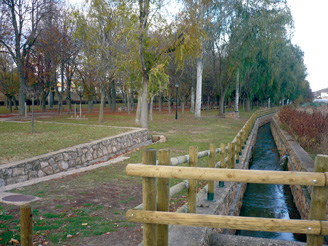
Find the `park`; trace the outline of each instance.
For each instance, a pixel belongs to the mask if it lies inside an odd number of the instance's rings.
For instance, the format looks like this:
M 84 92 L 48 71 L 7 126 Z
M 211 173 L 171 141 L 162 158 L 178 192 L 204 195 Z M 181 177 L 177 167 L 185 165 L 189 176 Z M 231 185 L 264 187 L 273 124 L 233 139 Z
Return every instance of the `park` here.
M 70 5 L 64 1 L 14 1 L 4 0 L 0 12 L 0 108 L 0 245 L 143 245 L 147 246 L 164 245 L 321 245 L 328 240 L 328 224 L 326 220 L 328 151 L 328 106 L 326 100 L 328 89 L 312 92 L 302 49 L 292 42 L 293 18 L 287 2 L 273 0 L 263 1 L 181 1 L 174 7 L 164 1 L 111 1 L 99 0 L 85 1 L 79 6 Z

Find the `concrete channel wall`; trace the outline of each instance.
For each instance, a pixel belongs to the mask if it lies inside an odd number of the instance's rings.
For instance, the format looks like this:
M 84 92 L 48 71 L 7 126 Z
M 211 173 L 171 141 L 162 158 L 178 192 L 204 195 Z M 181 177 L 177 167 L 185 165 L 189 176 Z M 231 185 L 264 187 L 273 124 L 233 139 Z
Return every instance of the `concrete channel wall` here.
M 147 129 L 137 129 L 111 137 L 107 137 L 96 141 L 67 148 L 61 150 L 38 156 L 20 161 L 1 165 L 0 168 L 0 187 L 50 175 L 95 164 L 95 163 L 107 160 L 112 157 L 126 152 L 135 148 L 151 144 L 151 141 Z
M 288 171 L 313 172 L 314 170 L 314 162 L 308 154 L 304 150 L 294 139 L 293 137 L 280 127 L 279 118 L 276 116 L 271 119 L 271 130 L 278 149 L 281 157 L 287 155 L 288 155 Z M 310 208 L 310 199 L 311 195 L 312 187 L 302 186 L 297 185 L 292 185 L 291 188 L 295 204 L 300 214 L 302 219 L 308 219 Z

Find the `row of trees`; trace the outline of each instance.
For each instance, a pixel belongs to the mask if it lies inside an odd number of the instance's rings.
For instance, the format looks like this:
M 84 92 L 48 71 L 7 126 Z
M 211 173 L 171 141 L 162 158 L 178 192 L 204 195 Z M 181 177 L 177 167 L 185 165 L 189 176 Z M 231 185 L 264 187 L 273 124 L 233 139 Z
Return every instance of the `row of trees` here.
M 208 98 L 219 97 L 219 114 L 223 114 L 224 102 L 225 98 L 233 96 L 235 100 L 235 110 L 238 111 L 238 99 L 243 98 L 249 111 L 251 102 L 283 104 L 287 99 L 292 100 L 309 95 L 309 83 L 305 80 L 306 70 L 303 60 L 303 53 L 299 47 L 291 43 L 293 23 L 289 8 L 284 0 L 181 0 L 176 7 L 161 0 L 141 0 L 137 1 L 109 0 L 88 0 L 79 8 L 66 7 L 60 0 L 4 0 L 1 6 L 0 37 L 0 89 L 11 101 L 19 92 L 19 105 L 24 105 L 27 92 L 36 97 L 40 97 L 45 111 L 47 96 L 53 99 L 56 92 L 61 106 L 65 95 L 71 108 L 71 92 L 83 93 L 84 98 L 89 101 L 90 109 L 95 95 L 99 95 L 101 99 L 99 121 L 103 120 L 103 112 L 106 96 L 114 111 L 117 91 L 121 93 L 129 109 L 134 97 L 138 96 L 136 123 L 148 128 L 148 105 L 156 95 L 160 100 L 160 106 L 164 97 L 170 100 L 174 91 L 174 85 L 179 83 L 179 97 L 182 104 L 190 100 L 195 117 L 201 117 L 201 106 L 204 95 Z M 24 107 L 19 107 L 20 114 L 24 114 Z M 175 7 L 175 15 L 169 12 Z

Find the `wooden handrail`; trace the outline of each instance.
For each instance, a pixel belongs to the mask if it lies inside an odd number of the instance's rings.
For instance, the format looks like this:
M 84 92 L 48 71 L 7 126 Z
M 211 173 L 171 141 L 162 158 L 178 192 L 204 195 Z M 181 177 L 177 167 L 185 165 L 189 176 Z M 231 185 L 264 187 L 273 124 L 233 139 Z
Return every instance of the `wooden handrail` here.
M 252 170 L 228 169 L 223 169 L 203 168 L 193 167 L 153 166 L 149 166 L 137 164 L 127 164 L 126 171 L 127 175 L 144 177 L 163 178 L 189 179 L 192 180 L 203 180 L 226 181 L 247 183 L 270 184 L 300 185 L 319 186 L 326 186 L 326 178 L 325 173 L 296 172 L 288 171 L 274 171 Z
M 227 216 L 221 215 L 189 214 L 169 212 L 165 212 L 132 210 L 128 210 L 126 215 L 128 222 L 133 222 L 155 224 L 166 224 L 190 226 L 202 227 L 247 230 L 259 231 L 276 232 L 285 232 L 316 235 L 321 235 L 321 233 L 327 233 L 327 230 L 321 230 L 321 221 L 303 220 L 277 219 L 268 218 L 250 217 Z

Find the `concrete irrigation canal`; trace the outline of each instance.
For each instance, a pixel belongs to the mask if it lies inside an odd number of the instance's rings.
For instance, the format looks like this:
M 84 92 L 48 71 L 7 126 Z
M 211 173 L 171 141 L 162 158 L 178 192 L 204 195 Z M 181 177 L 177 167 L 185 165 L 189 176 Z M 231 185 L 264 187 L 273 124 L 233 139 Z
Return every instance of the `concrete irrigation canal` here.
M 285 185 L 248 184 L 243 200 L 240 216 L 260 217 L 284 219 L 300 219 L 300 216 L 294 203 L 291 191 L 289 186 Z M 286 156 L 280 158 L 280 156 L 271 132 L 270 125 L 267 124 L 259 128 L 257 138 L 250 165 L 250 170 L 270 170 L 283 171 L 286 160 Z M 270 232 L 248 231 L 242 230 L 235 233 L 238 235 L 265 238 L 277 239 L 289 241 L 301 241 L 305 243 L 306 239 L 305 235 L 299 234 Z

